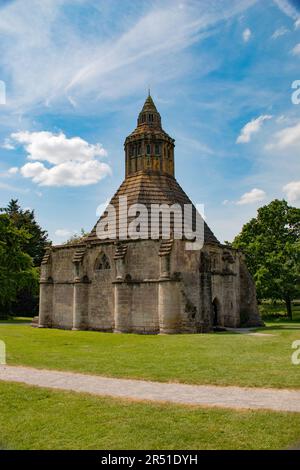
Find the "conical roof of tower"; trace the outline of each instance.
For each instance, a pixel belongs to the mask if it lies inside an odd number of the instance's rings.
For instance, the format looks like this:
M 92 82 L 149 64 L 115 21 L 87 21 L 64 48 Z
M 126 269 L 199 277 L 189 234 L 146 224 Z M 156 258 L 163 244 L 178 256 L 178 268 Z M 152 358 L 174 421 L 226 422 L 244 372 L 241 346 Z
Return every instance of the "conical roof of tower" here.
M 144 104 L 141 112 L 153 112 L 158 113 L 157 109 L 151 96 L 150 93 L 149 94 Z
M 125 179 L 117 191 L 111 199 L 110 204 L 115 208 L 117 216 L 116 224 L 117 238 L 118 238 L 119 229 L 124 226 L 123 218 L 119 215 L 119 198 L 123 196 L 127 196 L 127 202 L 128 208 L 135 204 L 143 204 L 147 209 L 149 214 L 151 214 L 151 204 L 165 204 L 169 206 L 176 204 L 180 205 L 183 213 L 184 205 L 191 204 L 195 212 L 197 210 L 189 198 L 178 183 L 175 178 L 169 175 L 163 175 L 148 172 L 150 173 L 141 173 L 129 176 Z M 219 243 L 219 242 L 204 220 L 204 239 L 205 243 Z M 98 240 L 96 230 L 98 221 L 86 241 L 94 241 Z M 149 216 L 149 233 L 151 233 L 150 228 L 151 220 Z M 101 220 L 107 215 L 104 213 L 99 220 Z M 128 224 L 133 220 L 128 217 Z M 173 229 L 171 223 L 171 230 Z
M 125 142 L 140 136 L 142 134 L 150 134 L 158 138 L 166 138 L 173 142 L 175 141 L 166 133 L 162 127 L 161 121 L 161 117 L 151 96 L 149 93 L 139 114 L 137 122 L 137 126 L 135 130 L 127 137 Z M 154 121 L 150 122 L 146 119 L 146 115 L 150 115 L 149 114 L 153 115 L 153 120 Z

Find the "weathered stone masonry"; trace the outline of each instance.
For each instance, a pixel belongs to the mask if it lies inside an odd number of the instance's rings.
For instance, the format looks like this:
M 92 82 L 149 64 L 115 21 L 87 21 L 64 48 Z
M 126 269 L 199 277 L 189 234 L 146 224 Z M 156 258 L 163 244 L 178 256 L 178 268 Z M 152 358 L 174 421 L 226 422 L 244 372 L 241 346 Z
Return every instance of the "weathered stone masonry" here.
M 88 237 L 78 244 L 51 247 L 45 254 L 41 268 L 39 326 L 72 329 L 88 329 L 113 332 L 160 333 L 193 333 L 209 331 L 215 326 L 239 327 L 241 322 L 251 325 L 258 325 L 261 321 L 258 313 L 254 283 L 247 269 L 241 252 L 220 244 L 206 224 L 204 230 L 204 245 L 201 251 L 186 251 L 185 240 L 142 239 L 134 240 L 99 240 L 96 234 L 96 225 Z M 110 203 L 117 208 L 120 196 L 127 196 L 128 205 L 139 203 L 149 208 L 151 203 L 164 204 L 192 204 L 174 177 L 174 140 L 162 130 L 160 116 L 149 95 L 139 116 L 137 129 L 125 140 L 126 175 L 124 181 Z M 122 218 L 117 219 L 117 231 L 123 223 Z

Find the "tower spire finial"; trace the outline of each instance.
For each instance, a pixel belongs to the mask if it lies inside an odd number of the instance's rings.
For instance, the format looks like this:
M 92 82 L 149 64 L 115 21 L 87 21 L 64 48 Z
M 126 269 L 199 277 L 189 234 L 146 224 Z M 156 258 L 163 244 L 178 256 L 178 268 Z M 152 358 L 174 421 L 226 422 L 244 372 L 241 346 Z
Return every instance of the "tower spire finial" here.
M 150 86 L 148 86 L 148 97 L 150 97 Z

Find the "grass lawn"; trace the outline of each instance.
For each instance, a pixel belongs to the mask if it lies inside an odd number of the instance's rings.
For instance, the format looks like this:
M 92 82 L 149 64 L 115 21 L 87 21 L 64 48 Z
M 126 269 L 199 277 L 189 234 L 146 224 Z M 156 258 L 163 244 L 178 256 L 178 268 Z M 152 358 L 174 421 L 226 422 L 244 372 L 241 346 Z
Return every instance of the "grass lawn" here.
M 90 395 L 53 391 L 9 383 L 0 383 L 0 448 L 5 449 L 155 449 L 277 449 L 289 447 L 298 442 L 300 437 L 300 414 L 257 411 L 233 411 L 227 410 L 145 403 L 94 397 Z
M 291 364 L 292 342 L 300 339 L 300 323 L 291 323 L 276 321 L 259 330 L 271 336 L 252 336 L 233 333 L 218 333 L 198 335 L 145 336 L 130 334 L 115 334 L 84 331 L 69 331 L 33 328 L 26 325 L 0 325 L 0 339 L 6 342 L 8 364 L 32 366 L 42 368 L 76 371 L 115 377 L 140 378 L 148 380 L 169 381 L 200 384 L 237 385 L 255 387 L 300 388 L 300 367 Z

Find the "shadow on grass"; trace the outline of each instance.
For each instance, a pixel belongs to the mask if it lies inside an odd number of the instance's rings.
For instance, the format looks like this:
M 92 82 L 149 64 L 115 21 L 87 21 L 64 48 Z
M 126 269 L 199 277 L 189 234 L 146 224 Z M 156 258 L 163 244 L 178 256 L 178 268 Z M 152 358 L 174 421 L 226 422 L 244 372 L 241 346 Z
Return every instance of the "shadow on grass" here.
M 0 321 L 0 325 L 3 324 L 28 324 L 32 322 L 32 318 L 30 317 L 10 317 L 12 318 L 5 319 L 1 319 Z
M 258 328 L 252 331 L 258 332 L 262 332 L 272 330 L 287 331 L 291 331 L 300 330 L 300 322 L 298 321 L 291 321 L 284 323 L 281 320 L 280 324 L 279 324 L 275 322 L 273 323 L 268 321 L 267 323 L 269 323 L 267 326 Z

